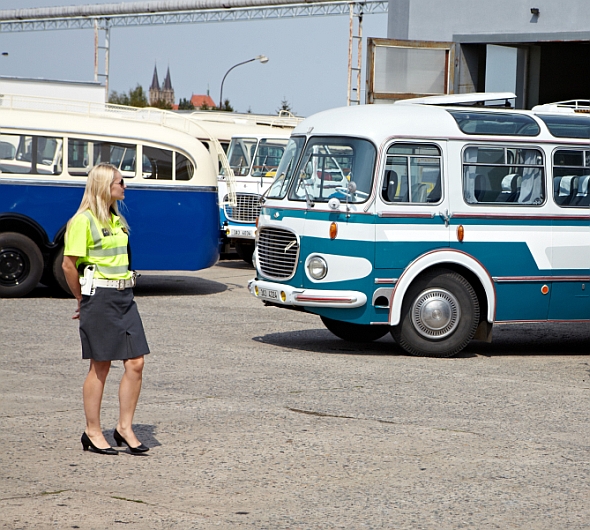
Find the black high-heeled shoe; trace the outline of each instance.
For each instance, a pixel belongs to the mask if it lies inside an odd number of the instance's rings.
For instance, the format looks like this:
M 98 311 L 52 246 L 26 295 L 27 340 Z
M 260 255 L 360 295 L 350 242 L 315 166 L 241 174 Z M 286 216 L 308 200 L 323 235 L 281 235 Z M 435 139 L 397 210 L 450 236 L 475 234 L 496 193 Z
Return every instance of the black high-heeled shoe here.
M 89 450 L 98 454 L 111 455 L 117 455 L 118 453 L 116 450 L 109 446 L 108 448 L 103 449 L 96 447 L 90 439 L 85 432 L 84 432 L 81 438 L 81 442 L 83 446 L 84 452 Z
M 116 442 L 119 447 L 124 443 L 126 444 L 131 452 L 132 453 L 138 454 L 147 452 L 150 449 L 142 443 L 136 447 L 131 447 L 130 445 L 117 430 L 115 427 L 113 435 Z

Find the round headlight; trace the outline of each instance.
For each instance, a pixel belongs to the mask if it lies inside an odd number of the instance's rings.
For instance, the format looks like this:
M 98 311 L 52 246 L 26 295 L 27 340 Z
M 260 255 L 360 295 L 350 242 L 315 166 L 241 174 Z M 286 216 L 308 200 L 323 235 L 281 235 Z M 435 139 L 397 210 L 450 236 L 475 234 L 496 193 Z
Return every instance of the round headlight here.
M 328 271 L 328 267 L 326 262 L 322 257 L 316 256 L 311 258 L 308 262 L 307 266 L 309 274 L 313 279 L 317 280 L 321 280 L 326 276 Z

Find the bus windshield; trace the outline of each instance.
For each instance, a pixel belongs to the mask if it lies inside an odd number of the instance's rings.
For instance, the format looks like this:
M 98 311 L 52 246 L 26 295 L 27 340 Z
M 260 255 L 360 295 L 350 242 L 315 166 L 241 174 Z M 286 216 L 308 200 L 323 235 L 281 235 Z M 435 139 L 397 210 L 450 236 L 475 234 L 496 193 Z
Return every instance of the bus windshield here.
M 286 194 L 302 150 L 305 143 L 305 137 L 292 137 L 286 146 L 285 151 L 276 172 L 277 176 L 268 191 L 268 197 L 278 199 L 284 198 Z
M 283 154 L 288 141 L 288 139 L 264 139 L 260 140 L 252 166 L 251 175 L 255 177 L 273 177 L 276 175 L 276 171 Z
M 366 140 L 347 138 L 314 137 L 308 142 L 299 167 L 297 180 L 291 191 L 290 198 L 294 200 L 305 200 L 309 198 L 321 202 L 327 202 L 331 197 L 356 203 L 367 201 L 370 194 L 376 154 L 376 150 L 373 144 Z
M 287 142 L 287 138 L 282 139 L 278 138 L 266 138 L 259 140 L 255 138 L 233 137 L 228 150 L 228 158 L 229 164 L 236 176 L 271 177 L 275 176 L 277 167 L 285 149 Z
M 228 151 L 228 160 L 231 168 L 236 176 L 246 176 L 249 172 L 255 152 L 257 143 L 257 139 L 253 138 L 232 138 Z

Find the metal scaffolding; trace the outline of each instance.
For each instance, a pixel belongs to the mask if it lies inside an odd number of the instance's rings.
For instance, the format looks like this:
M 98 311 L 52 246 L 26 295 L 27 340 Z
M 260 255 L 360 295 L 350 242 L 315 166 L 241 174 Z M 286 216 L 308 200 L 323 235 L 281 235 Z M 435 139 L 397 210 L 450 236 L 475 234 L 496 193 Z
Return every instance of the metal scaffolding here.
M 361 2 L 355 2 L 340 0 L 314 1 L 296 3 L 291 0 L 233 0 L 189 1 L 181 2 L 168 0 L 163 2 L 135 2 L 119 4 L 103 4 L 92 6 L 73 6 L 58 8 L 38 8 L 7 10 L 0 10 L 0 33 L 30 31 L 38 31 L 94 28 L 96 23 L 101 30 L 114 27 L 182 24 L 287 18 L 291 17 L 349 15 L 351 6 L 355 13 L 372 14 L 387 13 L 388 0 L 368 0 Z

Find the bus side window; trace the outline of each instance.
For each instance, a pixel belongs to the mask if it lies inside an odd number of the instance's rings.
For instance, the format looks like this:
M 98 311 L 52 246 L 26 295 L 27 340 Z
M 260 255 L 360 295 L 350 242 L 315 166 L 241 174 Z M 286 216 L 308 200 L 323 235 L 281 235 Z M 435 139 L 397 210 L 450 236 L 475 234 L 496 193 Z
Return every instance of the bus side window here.
M 62 138 L 40 136 L 22 135 L 13 135 L 1 134 L 0 139 L 0 144 L 3 148 L 2 156 L 0 156 L 0 172 L 10 174 L 21 174 L 48 175 L 61 173 L 61 151 L 63 142 Z
M 506 147 L 484 145 L 486 146 L 468 146 L 463 153 L 463 193 L 465 200 L 468 204 L 505 204 L 538 205 L 544 203 L 544 172 L 542 151 L 534 148 Z
M 404 144 L 398 143 L 390 146 L 387 152 L 386 166 L 382 188 L 382 197 L 385 203 L 412 203 L 417 204 L 438 203 L 442 198 L 441 167 L 441 152 L 437 145 L 425 144 Z
M 555 203 L 562 207 L 585 207 L 590 205 L 590 150 L 578 149 L 559 149 L 555 151 L 553 158 L 553 173 L 554 191 L 553 195 Z
M 109 163 L 115 166 L 125 178 L 133 178 L 135 175 L 135 162 L 137 149 L 135 145 L 104 141 L 100 140 L 93 140 L 70 138 L 68 141 L 68 173 L 72 176 L 79 176 L 83 177 L 87 176 L 91 168 L 100 163 Z

